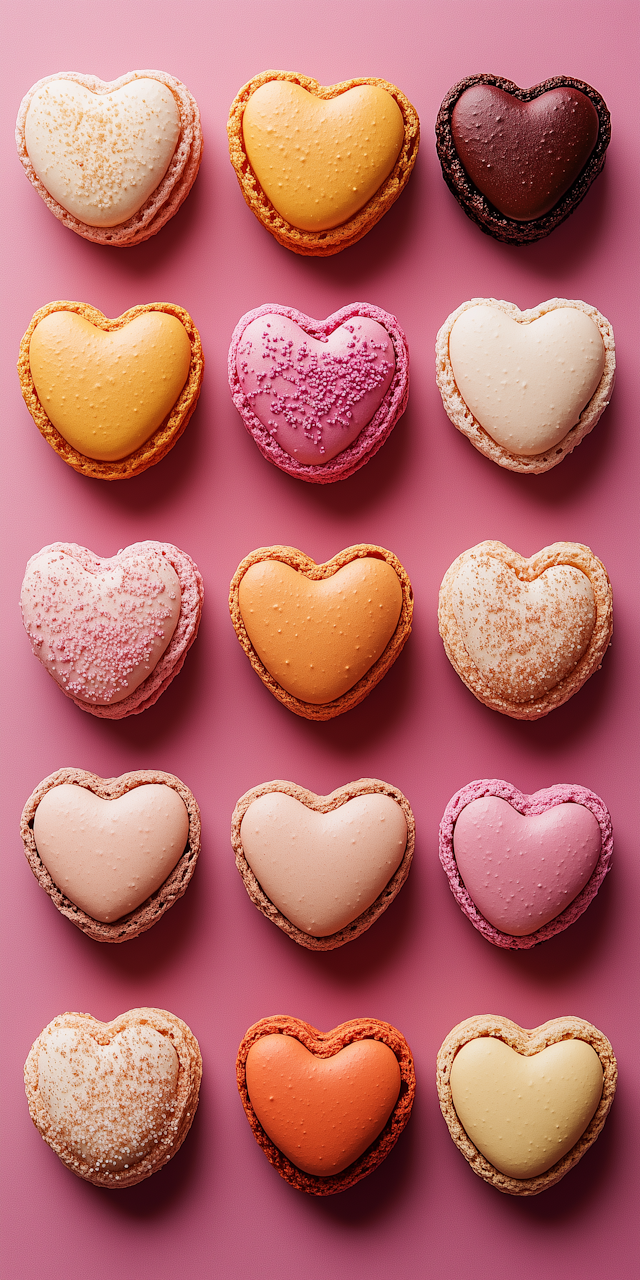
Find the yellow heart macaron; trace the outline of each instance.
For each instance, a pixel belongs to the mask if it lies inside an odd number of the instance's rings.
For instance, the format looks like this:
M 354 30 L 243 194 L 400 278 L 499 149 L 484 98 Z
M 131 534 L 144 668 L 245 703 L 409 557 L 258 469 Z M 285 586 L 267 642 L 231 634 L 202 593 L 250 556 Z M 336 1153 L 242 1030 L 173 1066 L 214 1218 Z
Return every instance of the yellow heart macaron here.
M 127 479 L 147 469 L 168 452 L 185 429 L 199 396 L 204 366 L 200 336 L 190 316 L 183 308 L 165 303 L 140 305 L 111 320 L 89 304 L 61 301 L 48 304 L 35 313 L 22 341 L 18 368 L 23 396 L 35 423 L 49 444 L 77 471 L 102 479 Z

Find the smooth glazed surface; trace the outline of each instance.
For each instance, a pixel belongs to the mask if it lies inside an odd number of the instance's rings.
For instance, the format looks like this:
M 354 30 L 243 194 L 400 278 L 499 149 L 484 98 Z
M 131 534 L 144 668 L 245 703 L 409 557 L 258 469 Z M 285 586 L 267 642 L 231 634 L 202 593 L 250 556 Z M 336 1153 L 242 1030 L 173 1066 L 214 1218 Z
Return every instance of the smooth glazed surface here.
M 137 1165 L 165 1135 L 172 1116 L 179 1066 L 178 1058 L 169 1038 L 150 1026 L 129 1026 L 104 1045 L 89 1031 L 63 1027 L 51 1027 L 38 1054 L 38 1088 L 56 1137 L 78 1158 L 88 1163 L 95 1172 L 116 1172 Z
M 189 817 L 183 799 L 169 787 L 153 783 L 137 787 L 117 799 L 105 800 L 82 786 L 63 784 L 48 791 L 37 806 L 33 827 L 38 853 L 55 883 L 69 899 L 95 919 L 106 922 L 115 921 L 141 904 L 162 884 L 184 852 L 189 832 Z
M 115 331 L 106 332 L 74 312 L 59 311 L 42 318 L 32 334 L 29 351 L 30 366 L 38 397 L 53 425 L 73 447 L 90 458 L 112 461 L 124 458 L 145 442 L 160 425 L 178 398 L 190 371 L 191 346 L 187 332 L 176 316 L 157 311 L 144 313 Z
M 264 666 L 283 688 L 301 700 L 317 705 L 334 701 L 356 684 L 381 655 L 396 629 L 402 605 L 402 590 L 397 574 L 387 562 L 371 557 L 361 557 L 344 566 L 329 578 L 314 581 L 281 561 L 265 560 L 251 566 L 242 578 L 239 590 L 239 605 L 247 633 Z
M 467 1042 L 457 1053 L 451 1069 L 451 1088 L 456 1112 L 469 1137 L 495 1168 L 513 1178 L 532 1178 L 545 1172 L 574 1146 L 587 1127 L 599 1104 L 602 1092 L 603 1074 L 598 1055 L 590 1045 L 577 1038 L 561 1041 L 529 1056 L 521 1055 L 497 1037 L 481 1036 Z
M 35 654 L 64 691 L 83 701 L 100 705 L 116 704 L 135 691 L 150 674 L 169 645 L 180 615 L 181 591 L 177 573 L 166 557 L 154 554 L 127 558 L 125 563 L 101 572 L 89 572 L 71 555 L 59 551 L 47 550 L 31 559 L 22 585 L 21 604 L 24 625 Z
M 315 812 L 294 797 L 274 791 L 253 801 L 242 820 L 241 837 L 246 859 L 265 893 L 284 915 L 303 931 L 317 937 L 327 936 L 343 928 L 375 901 L 402 861 L 407 841 L 407 824 L 401 808 L 391 797 L 379 794 L 360 795 L 328 813 Z
M 69 212 L 89 226 L 114 228 L 137 212 L 162 180 L 174 153 L 180 132 L 180 115 L 173 95 L 167 86 L 153 79 L 139 79 L 108 94 L 97 94 L 70 80 L 51 81 L 34 94 L 27 114 L 25 130 L 27 151 L 37 174 L 50 194 Z
M 496 442 L 517 455 L 532 456 L 553 448 L 578 421 L 581 412 L 594 394 L 602 376 L 605 354 L 599 331 L 589 316 L 575 308 L 555 308 L 530 323 L 519 323 L 497 307 L 478 305 L 465 310 L 454 323 L 449 339 L 449 353 L 458 389 L 475 418 Z
M 523 102 L 495 85 L 475 85 L 462 93 L 452 113 L 451 126 L 456 149 L 469 176 L 478 188 L 500 212 L 518 221 L 526 221 L 540 217 L 553 208 L 579 175 L 595 146 L 599 128 L 597 112 L 587 96 L 575 88 L 559 87 L 542 94 L 529 102 Z
M 586 575 L 572 566 L 553 565 L 531 582 L 522 582 L 510 567 L 489 553 L 481 552 L 460 567 L 451 593 L 453 610 L 466 647 L 473 662 L 497 694 L 511 701 L 523 703 L 539 697 L 556 686 L 562 678 L 572 671 L 589 644 L 596 617 L 593 589 Z
M 252 321 L 245 329 L 237 351 L 236 364 L 241 387 L 256 416 L 286 452 L 302 464 L 316 465 L 330 460 L 352 443 L 379 408 L 395 373 L 395 354 L 390 336 L 378 322 L 367 317 L 356 318 L 338 327 L 323 341 L 308 336 L 293 319 L 272 313 Z
M 541 813 L 525 817 L 499 796 L 488 795 L 466 804 L 456 820 L 453 836 L 455 858 L 465 886 L 484 917 L 500 931 L 519 937 L 531 934 L 565 910 L 587 883 L 597 863 L 601 848 L 601 829 L 592 812 L 580 804 L 570 803 L 559 804 Z
M 243 134 L 249 161 L 269 201 L 296 228 L 312 231 L 326 230 L 343 224 L 368 202 L 394 167 L 405 137 L 402 113 L 390 94 L 376 85 L 359 85 L 329 100 L 317 98 L 301 86 L 287 81 L 274 80 L 260 86 L 251 96 L 243 115 Z
M 292 1036 L 277 1034 L 262 1037 L 249 1050 L 246 1065 L 246 1080 L 250 1101 L 261 1124 L 275 1145 L 301 1170 L 319 1176 L 328 1176 L 343 1171 L 362 1154 L 384 1128 L 398 1098 L 401 1080 L 397 1057 L 387 1045 L 377 1040 L 363 1039 L 351 1043 L 329 1058 L 318 1058 Z

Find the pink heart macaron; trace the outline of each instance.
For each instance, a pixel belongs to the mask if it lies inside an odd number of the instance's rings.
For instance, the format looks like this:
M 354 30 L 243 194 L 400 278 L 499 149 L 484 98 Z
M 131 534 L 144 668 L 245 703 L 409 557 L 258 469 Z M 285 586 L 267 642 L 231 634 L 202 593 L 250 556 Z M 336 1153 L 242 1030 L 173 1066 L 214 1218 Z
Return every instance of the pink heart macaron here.
M 613 839 L 611 817 L 601 797 L 586 788 L 575 784 L 560 784 L 526 795 L 505 780 L 485 779 L 469 783 L 451 798 L 441 821 L 439 836 L 439 857 L 458 905 L 487 940 L 502 948 L 527 949 L 554 936 L 576 921 L 595 897 L 612 863 Z
M 201 574 L 189 556 L 171 544 L 149 541 L 129 546 L 112 557 L 101 557 L 78 545 L 59 542 L 44 548 L 29 560 L 22 585 L 21 604 L 23 620 L 33 651 L 66 695 L 84 710 L 101 717 L 117 719 L 143 711 L 154 704 L 181 668 L 187 652 L 198 633 L 204 592 Z
M 229 383 L 234 403 L 263 456 L 288 474 L 311 483 L 328 484 L 348 477 L 362 466 L 380 449 L 407 406 L 409 379 L 409 354 L 406 338 L 395 317 L 368 303 L 352 303 L 319 322 L 298 310 L 278 304 L 266 304 L 245 314 L 234 329 L 228 359 Z

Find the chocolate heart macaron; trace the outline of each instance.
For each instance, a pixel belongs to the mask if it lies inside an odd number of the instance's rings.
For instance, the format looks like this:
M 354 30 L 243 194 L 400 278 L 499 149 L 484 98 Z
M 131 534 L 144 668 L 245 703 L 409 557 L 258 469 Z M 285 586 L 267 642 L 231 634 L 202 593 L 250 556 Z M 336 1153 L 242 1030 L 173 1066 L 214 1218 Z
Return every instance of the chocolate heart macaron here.
M 149 541 L 129 546 L 112 557 L 101 557 L 78 545 L 59 542 L 42 549 L 28 561 L 21 593 L 22 618 L 34 653 L 66 695 L 82 709 L 100 717 L 117 719 L 144 711 L 154 704 L 178 673 L 198 632 L 204 593 L 201 575 L 189 555 L 170 544 Z
M 193 875 L 200 849 L 200 813 L 193 793 L 176 776 L 161 771 L 141 770 L 107 780 L 83 770 L 65 768 L 42 780 L 25 804 L 21 819 L 21 836 L 30 868 L 59 911 L 90 937 L 101 942 L 124 942 L 151 928 L 185 892 Z
M 488 941 L 503 948 L 527 949 L 554 936 L 576 921 L 592 902 L 612 864 L 613 836 L 610 814 L 601 798 L 587 788 L 564 783 L 527 795 L 501 779 L 474 780 L 456 793 L 448 803 L 439 828 L 439 855 L 454 897 L 471 922 Z
M 415 820 L 408 801 L 398 789 L 377 779 L 361 779 L 322 796 L 287 781 L 273 781 L 254 788 L 239 799 L 232 816 L 231 839 L 237 866 L 251 899 L 262 913 L 301 946 L 315 950 L 330 950 L 355 939 L 373 924 L 397 896 L 408 875 L 415 845 Z
M 312 483 L 329 483 L 346 478 L 363 466 L 380 449 L 407 406 L 409 381 L 409 354 L 406 338 L 395 317 L 368 303 L 352 303 L 320 322 L 297 310 L 277 304 L 266 304 L 242 316 L 234 332 L 229 352 L 228 373 L 232 397 L 244 423 L 264 457 L 290 475 Z
M 454 1027 L 442 1044 L 437 1057 L 436 1081 L 441 1110 L 452 1138 L 476 1174 L 507 1195 L 534 1196 L 557 1183 L 574 1167 L 599 1136 L 612 1104 L 617 1082 L 617 1064 L 610 1041 L 595 1026 L 574 1016 L 557 1018 L 528 1031 L 506 1018 L 492 1015 L 473 1016 Z
M 196 406 L 205 369 L 200 335 L 189 313 L 172 303 L 139 304 L 114 320 L 88 304 L 58 300 L 36 311 L 21 342 L 18 370 L 23 397 L 38 429 L 55 451 L 77 471 L 95 478 L 112 480 L 132 478 L 161 460 L 180 438 Z
M 329 256 L 357 242 L 380 220 L 404 189 L 416 160 L 419 143 L 419 116 L 398 87 L 378 78 L 359 77 L 326 87 L 300 73 L 268 70 L 253 78 L 239 91 L 231 106 L 227 127 L 231 160 L 247 205 L 279 243 L 301 255 Z
M 255 671 L 272 694 L 296 715 L 315 720 L 328 720 L 358 705 L 380 681 L 399 655 L 410 634 L 414 597 L 408 576 L 394 553 L 370 544 L 360 544 L 343 550 L 321 565 L 297 549 L 278 545 L 257 549 L 242 560 L 230 584 L 229 607 L 236 634 Z
M 445 181 L 466 214 L 486 233 L 506 243 L 526 244 L 548 235 L 576 208 L 603 167 L 611 134 L 610 114 L 601 95 L 589 85 L 572 77 L 556 76 L 524 90 L 506 78 L 489 74 L 468 75 L 449 90 L 441 104 L 436 123 L 436 145 Z
M 595 308 L 583 302 L 555 298 L 523 312 L 511 302 L 479 298 L 464 303 L 449 316 L 438 333 L 436 343 L 436 378 L 447 416 L 481 453 L 501 466 L 516 472 L 540 474 L 554 467 L 592 431 L 610 400 L 615 377 L 615 345 L 612 325 Z
M 296 1189 L 315 1195 L 329 1195 L 346 1190 L 373 1171 L 388 1155 L 409 1120 L 415 1092 L 415 1073 L 411 1052 L 403 1035 L 387 1023 L 366 1018 L 352 1020 L 324 1033 L 294 1017 L 276 1016 L 263 1019 L 248 1030 L 238 1050 L 236 1073 L 241 1100 L 255 1138 L 280 1175 Z
M 97 244 L 126 247 L 140 243 L 157 233 L 178 210 L 196 180 L 202 153 L 202 136 L 198 106 L 184 84 L 165 72 L 153 71 L 132 71 L 110 82 L 83 73 L 63 72 L 46 76 L 33 85 L 21 102 L 16 125 L 17 153 L 30 180 L 52 213 L 67 227 Z
M 497 541 L 486 541 L 462 553 L 447 570 L 440 588 L 438 616 L 440 634 L 450 663 L 473 694 L 488 707 L 517 719 L 536 720 L 566 702 L 600 666 L 614 630 L 611 586 L 604 565 L 582 544 L 558 542 L 526 558 Z
M 164 1009 L 135 1008 L 108 1022 L 102 1022 L 85 1013 L 66 1013 L 52 1019 L 31 1047 L 24 1069 L 25 1088 L 31 1117 L 42 1137 L 72 1172 L 97 1186 L 112 1189 L 130 1187 L 154 1174 L 175 1155 L 189 1132 L 198 1104 L 202 1065 L 198 1043 L 188 1026 L 178 1017 Z

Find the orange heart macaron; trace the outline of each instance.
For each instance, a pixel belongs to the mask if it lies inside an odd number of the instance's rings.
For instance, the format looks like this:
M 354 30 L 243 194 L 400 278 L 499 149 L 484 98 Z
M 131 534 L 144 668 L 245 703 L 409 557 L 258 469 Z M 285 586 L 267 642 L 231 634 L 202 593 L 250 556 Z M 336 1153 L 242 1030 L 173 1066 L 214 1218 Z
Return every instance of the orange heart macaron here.
M 55 301 L 36 311 L 21 342 L 18 370 L 22 394 L 33 420 L 47 442 L 74 470 L 94 478 L 113 480 L 133 478 L 161 460 L 180 438 L 196 407 L 205 370 L 200 335 L 188 311 L 171 303 L 140 304 L 112 320 L 85 302 Z
M 559 1182 L 579 1161 L 600 1134 L 612 1104 L 617 1084 L 617 1065 L 612 1047 L 606 1036 L 593 1025 L 575 1016 L 557 1017 L 529 1031 L 498 1015 L 481 1015 L 466 1019 L 451 1030 L 437 1054 L 436 1081 L 441 1110 L 453 1140 L 476 1174 L 505 1194 L 533 1197 Z
M 299 1191 L 322 1196 L 344 1191 L 372 1172 L 389 1154 L 409 1120 L 415 1093 L 415 1071 L 410 1049 L 403 1035 L 389 1024 L 369 1017 L 351 1020 L 325 1033 L 294 1017 L 276 1016 L 263 1019 L 248 1030 L 240 1045 L 236 1063 L 237 1081 L 242 1103 L 256 1141 L 282 1177 Z
M 280 244 L 304 256 L 330 256 L 357 242 L 379 221 L 405 188 L 418 153 L 420 125 L 416 110 L 398 87 L 380 78 L 362 77 L 327 86 L 296 72 L 268 70 L 250 80 L 238 93 L 231 106 L 227 128 L 231 160 L 247 205 Z
M 190 883 L 200 851 L 201 829 L 199 808 L 192 792 L 174 775 L 157 770 L 140 770 L 107 780 L 82 769 L 63 768 L 41 781 L 24 806 L 20 827 L 26 857 L 37 881 L 63 915 L 95 941 L 117 943 L 130 940 L 153 926 L 184 893 Z
M 406 571 L 393 553 L 373 544 L 359 544 L 343 550 L 321 565 L 296 548 L 276 545 L 255 550 L 242 560 L 230 584 L 229 609 L 237 636 L 254 669 L 271 693 L 295 714 L 311 720 L 328 720 L 358 705 L 380 681 L 398 657 L 410 634 L 414 594 Z
M 80 72 L 63 72 L 46 76 L 33 85 L 21 102 L 16 125 L 17 150 L 26 174 L 51 212 L 69 229 L 98 244 L 124 248 L 141 242 L 156 234 L 178 210 L 195 183 L 201 160 L 203 143 L 198 105 L 184 84 L 164 71 L 132 71 L 110 82 Z
M 172 1013 L 162 1009 L 144 1007 L 132 1009 L 105 1023 L 86 1013 L 67 1012 L 54 1018 L 37 1037 L 28 1055 L 24 1071 L 25 1092 L 34 1125 L 65 1166 L 82 1179 L 102 1188 L 119 1189 L 133 1186 L 156 1172 L 176 1154 L 190 1130 L 198 1104 L 203 1065 L 198 1042 L 186 1023 Z

